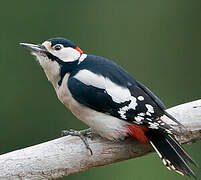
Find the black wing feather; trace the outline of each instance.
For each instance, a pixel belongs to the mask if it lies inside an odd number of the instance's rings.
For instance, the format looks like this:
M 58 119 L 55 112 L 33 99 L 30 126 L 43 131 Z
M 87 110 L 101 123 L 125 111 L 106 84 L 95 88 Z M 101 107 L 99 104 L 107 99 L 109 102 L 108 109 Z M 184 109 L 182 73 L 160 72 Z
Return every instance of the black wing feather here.
M 149 139 L 154 147 L 160 155 L 167 167 L 174 169 L 178 172 L 191 176 L 196 177 L 194 173 L 189 166 L 188 163 L 189 162 L 197 166 L 196 162 L 188 155 L 176 141 L 173 136 L 169 135 L 170 132 L 176 133 L 167 123 L 161 122 L 160 118 L 162 115 L 166 115 L 171 119 L 179 124 L 174 117 L 173 117 L 165 111 L 166 107 L 160 100 L 157 96 L 156 96 L 145 86 L 134 79 L 125 71 L 121 67 L 110 61 L 106 59 L 100 57 L 92 56 L 88 56 L 80 65 L 78 70 L 73 72 L 69 78 L 68 83 L 68 87 L 73 97 L 80 103 L 97 111 L 109 114 L 120 119 L 133 123 L 138 123 L 134 120 L 140 113 L 144 113 L 142 123 L 145 126 L 152 129 L 146 132 L 146 135 Z M 124 88 L 128 89 L 132 97 L 135 97 L 137 105 L 135 109 L 128 109 L 129 105 L 131 101 L 126 101 L 122 103 L 114 102 L 111 96 L 107 92 L 104 88 L 98 88 L 92 85 L 88 85 L 81 81 L 76 79 L 75 75 L 82 69 L 92 72 L 97 75 L 100 75 L 111 80 L 113 82 Z M 154 108 L 154 112 L 144 115 L 147 110 L 147 104 Z M 126 107 L 125 117 L 123 118 L 119 112 L 120 109 Z M 151 128 L 149 123 L 158 125 L 157 130 L 152 127 Z M 143 97 L 143 100 L 138 99 L 139 95 Z
M 151 99 L 157 104 L 160 109 L 161 107 L 162 112 L 163 110 L 164 115 L 165 115 L 173 121 L 175 122 L 182 127 L 185 127 L 179 122 L 171 115 L 166 111 L 166 107 L 160 99 L 150 91 L 147 87 L 140 83 L 141 82 L 136 81 L 138 85 L 144 92 L 148 94 Z
M 78 69 L 72 72 L 69 78 L 68 83 L 68 87 L 72 95 L 78 102 L 87 106 L 97 111 L 106 113 L 126 121 L 135 123 L 135 117 L 140 113 L 144 113 L 148 110 L 145 105 L 147 104 L 151 105 L 154 109 L 154 113 L 151 114 L 151 116 L 147 115 L 144 116 L 143 125 L 149 126 L 149 122 L 146 120 L 149 119 L 153 123 L 157 123 L 157 121 L 162 115 L 166 114 L 165 109 L 166 109 L 164 105 L 150 90 L 130 76 L 123 68 L 113 62 L 101 57 L 94 56 L 88 55 L 86 59 L 80 64 Z M 129 105 L 130 101 L 126 101 L 122 103 L 118 103 L 114 102 L 109 94 L 103 89 L 95 87 L 92 85 L 87 85 L 83 82 L 82 82 L 75 78 L 75 75 L 81 70 L 87 70 L 97 75 L 100 75 L 111 80 L 113 82 L 122 87 L 129 89 L 131 95 L 137 99 L 137 104 L 136 109 L 130 109 L 125 112 L 126 118 L 122 118 L 119 112 L 120 108 L 124 107 Z M 164 125 L 157 124 L 162 129 L 170 129 L 170 126 L 165 123 L 161 123 Z M 144 100 L 140 101 L 136 98 L 143 95 Z
M 110 114 L 116 117 L 120 118 L 119 114 L 118 113 L 119 108 L 129 103 L 130 102 L 120 103 L 122 104 L 115 103 L 112 99 L 104 90 L 104 89 L 97 88 L 90 85 L 87 85 L 83 83 L 75 78 L 70 78 L 68 81 L 68 87 L 74 98 L 80 103 L 97 111 Z

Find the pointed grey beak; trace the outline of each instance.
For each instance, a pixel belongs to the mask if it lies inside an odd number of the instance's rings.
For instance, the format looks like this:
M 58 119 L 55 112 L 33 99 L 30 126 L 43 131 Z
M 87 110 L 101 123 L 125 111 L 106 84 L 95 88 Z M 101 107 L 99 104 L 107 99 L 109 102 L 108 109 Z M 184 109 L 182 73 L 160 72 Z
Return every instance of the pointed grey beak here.
M 25 48 L 26 48 L 32 52 L 45 54 L 47 51 L 45 47 L 46 46 L 41 45 L 37 45 L 26 43 L 20 43 L 21 46 Z

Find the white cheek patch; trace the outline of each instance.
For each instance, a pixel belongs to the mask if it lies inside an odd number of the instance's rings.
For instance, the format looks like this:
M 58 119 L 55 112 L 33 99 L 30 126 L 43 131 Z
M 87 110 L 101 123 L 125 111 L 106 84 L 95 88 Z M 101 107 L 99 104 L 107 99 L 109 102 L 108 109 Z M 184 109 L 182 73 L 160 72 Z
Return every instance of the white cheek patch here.
M 80 57 L 80 53 L 76 50 L 74 48 L 68 47 L 63 47 L 62 49 L 57 51 L 55 50 L 49 50 L 51 54 L 57 57 L 61 60 L 65 62 L 72 62 L 76 60 Z

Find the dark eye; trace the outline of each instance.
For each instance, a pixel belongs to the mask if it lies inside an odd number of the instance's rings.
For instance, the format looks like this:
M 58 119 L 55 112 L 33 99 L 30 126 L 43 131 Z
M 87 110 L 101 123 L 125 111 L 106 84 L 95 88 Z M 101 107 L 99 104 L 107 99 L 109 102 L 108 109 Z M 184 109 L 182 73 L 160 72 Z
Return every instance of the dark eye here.
M 59 45 L 57 45 L 53 48 L 57 51 L 60 50 L 62 47 Z

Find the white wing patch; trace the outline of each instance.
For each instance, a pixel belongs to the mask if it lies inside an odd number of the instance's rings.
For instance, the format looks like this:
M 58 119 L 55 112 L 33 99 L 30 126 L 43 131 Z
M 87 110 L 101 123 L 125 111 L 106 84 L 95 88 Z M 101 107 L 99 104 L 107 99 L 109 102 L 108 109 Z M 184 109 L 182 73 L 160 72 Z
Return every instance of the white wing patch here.
M 154 113 L 154 109 L 153 106 L 152 106 L 149 104 L 145 104 L 145 106 L 147 109 L 146 115 L 150 116 L 151 117 L 152 116 L 151 113 Z
M 156 122 L 149 122 L 148 125 L 149 123 L 149 128 L 154 129 L 159 129 L 159 124 Z
M 154 109 L 153 106 L 152 106 L 149 104 L 145 104 L 146 107 L 149 113 L 154 113 Z
M 127 88 L 120 86 L 113 82 L 109 79 L 102 76 L 94 73 L 88 70 L 84 69 L 84 70 L 79 71 L 74 77 L 83 83 L 87 85 L 91 85 L 98 88 L 103 89 L 108 93 L 107 94 L 111 96 L 112 100 L 117 103 L 123 103 L 127 101 L 131 101 L 130 104 L 121 108 L 120 108 L 118 112 L 123 119 L 126 119 L 125 113 L 130 109 L 134 109 L 135 111 L 137 104 L 137 99 L 131 95 L 130 91 Z
M 105 78 L 102 76 L 100 76 L 91 72 L 92 71 L 87 70 L 83 69 L 85 70 L 81 70 L 73 77 L 75 78 L 83 83 L 87 85 L 91 85 L 98 88 L 105 89 Z
M 84 69 L 78 72 L 74 77 L 75 78 L 80 81 L 86 85 L 90 85 L 94 87 L 102 89 L 111 97 L 114 102 L 120 104 L 125 102 L 129 102 L 129 103 L 118 109 L 118 113 L 121 118 L 126 120 L 127 118 L 126 113 L 130 110 L 136 110 L 139 101 L 144 101 L 145 99 L 142 95 L 137 97 L 132 96 L 128 88 L 124 87 L 121 86 L 113 82 L 108 78 L 103 77 L 102 75 L 96 74 L 88 70 Z M 136 115 L 133 119 L 133 123 L 139 124 L 139 125 L 144 123 L 144 120 L 148 121 L 148 127 L 152 129 L 159 129 L 160 127 L 161 126 L 166 124 L 159 119 L 157 119 L 159 120 L 154 122 L 151 118 L 153 113 L 154 113 L 154 108 L 153 106 L 149 104 L 145 104 L 146 109 L 145 112 L 141 112 Z M 168 133 L 170 132 L 167 129 Z M 146 117 L 149 116 L 150 118 Z
M 102 76 L 94 73 L 88 70 L 80 70 L 74 77 L 83 83 L 87 85 L 91 85 L 98 88 L 103 89 L 109 94 L 114 102 L 118 103 L 122 103 L 130 100 L 131 96 L 129 89 L 122 87 L 113 82 L 109 79 Z
M 141 123 L 142 120 L 144 120 L 144 118 L 140 116 L 136 116 L 134 119 L 139 123 Z
M 105 88 L 106 92 L 110 95 L 113 101 L 117 103 L 123 103 L 123 102 L 131 100 L 131 96 L 132 97 L 130 93 L 129 89 L 120 86 L 111 81 L 110 79 L 106 78 L 105 81 Z
M 126 119 L 126 117 L 125 113 L 130 109 L 131 109 L 135 110 L 137 105 L 136 98 L 132 96 L 131 96 L 129 100 L 131 100 L 130 104 L 127 106 L 123 106 L 125 107 L 120 108 L 118 112 L 123 119 Z M 139 121 L 141 121 L 140 119 Z
M 88 70 L 84 69 L 78 72 L 74 77 L 75 78 L 83 83 L 87 85 L 90 85 L 97 88 L 103 89 L 112 99 L 115 103 L 119 103 L 129 102 L 129 103 L 122 107 L 118 109 L 118 113 L 122 119 L 127 119 L 126 113 L 130 110 L 136 110 L 139 101 L 143 101 L 146 99 L 142 96 L 140 96 L 136 97 L 132 96 L 128 88 L 123 87 L 113 82 L 108 78 L 106 78 L 101 75 L 96 74 Z M 133 123 L 141 125 L 146 119 L 147 125 L 148 123 L 148 128 L 155 129 L 159 129 L 161 125 L 162 126 L 165 126 L 165 123 L 159 119 L 157 120 L 153 120 L 151 119 L 152 115 L 155 111 L 153 106 L 149 104 L 145 104 L 146 109 L 145 112 L 139 112 L 133 119 Z M 171 133 L 171 130 L 166 129 L 166 133 Z
M 138 100 L 141 101 L 145 100 L 144 99 L 144 97 L 142 96 L 138 96 Z

